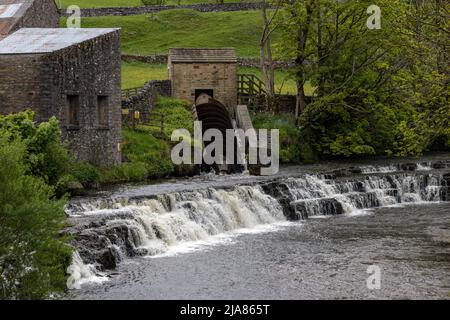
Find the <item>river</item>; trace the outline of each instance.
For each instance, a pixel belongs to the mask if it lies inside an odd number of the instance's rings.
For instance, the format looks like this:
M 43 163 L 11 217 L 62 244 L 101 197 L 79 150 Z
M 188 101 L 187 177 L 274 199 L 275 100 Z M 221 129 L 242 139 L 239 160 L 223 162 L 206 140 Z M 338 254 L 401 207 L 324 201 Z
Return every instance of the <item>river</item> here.
M 450 299 L 450 208 L 448 184 L 449 160 L 436 163 L 397 164 L 386 166 L 372 165 L 332 168 L 325 173 L 308 173 L 298 168 L 289 168 L 275 178 L 237 177 L 205 177 L 187 181 L 136 187 L 128 187 L 87 198 L 74 199 L 67 210 L 74 226 L 71 230 L 78 250 L 71 268 L 70 292 L 66 298 L 75 299 L 381 299 Z M 373 268 L 379 271 L 379 288 L 368 287 L 367 281 Z

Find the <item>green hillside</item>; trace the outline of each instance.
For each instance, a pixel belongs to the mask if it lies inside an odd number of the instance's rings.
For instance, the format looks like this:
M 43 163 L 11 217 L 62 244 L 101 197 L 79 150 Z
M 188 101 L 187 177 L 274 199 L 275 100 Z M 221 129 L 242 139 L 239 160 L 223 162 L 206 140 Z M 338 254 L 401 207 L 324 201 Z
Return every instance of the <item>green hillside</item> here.
M 170 10 L 155 14 L 119 17 L 121 16 L 110 16 L 82 18 L 82 27 L 122 27 L 122 52 L 126 54 L 140 54 L 144 55 L 159 54 L 167 54 L 169 48 L 174 47 L 235 47 L 239 57 L 258 57 L 258 44 L 261 31 L 260 13 L 256 11 L 201 13 L 191 10 Z

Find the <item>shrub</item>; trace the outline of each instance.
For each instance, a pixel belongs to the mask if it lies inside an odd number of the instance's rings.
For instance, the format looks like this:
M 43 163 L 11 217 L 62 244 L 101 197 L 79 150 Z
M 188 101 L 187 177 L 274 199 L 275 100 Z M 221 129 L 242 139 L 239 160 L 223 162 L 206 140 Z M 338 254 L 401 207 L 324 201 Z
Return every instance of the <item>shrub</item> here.
M 48 298 L 50 294 L 63 291 L 66 286 L 66 275 L 65 271 L 70 262 L 71 254 L 69 247 L 65 243 L 65 239 L 60 237 L 59 233 L 65 220 L 64 208 L 65 200 L 54 200 L 54 188 L 45 183 L 43 178 L 30 175 L 30 167 L 26 157 L 28 144 L 20 138 L 0 129 L 0 185 L 0 279 L 0 299 L 39 299 Z
M 122 165 L 106 168 L 102 173 L 101 182 L 105 184 L 117 183 L 132 182 L 138 182 L 143 181 L 147 178 L 148 174 L 148 169 L 146 164 L 141 162 L 137 162 L 133 163 L 126 163 Z
M 83 162 L 72 164 L 71 169 L 71 175 L 78 181 L 83 185 L 83 187 L 87 188 L 91 187 L 100 182 L 101 176 L 99 171 L 96 167 L 89 163 Z
M 57 196 L 60 197 L 64 196 L 67 193 L 72 192 L 83 189 L 83 185 L 72 175 L 68 174 L 60 178 L 56 185 L 55 190 Z
M 67 173 L 69 160 L 67 149 L 61 143 L 61 135 L 58 121 L 53 117 L 48 121 L 35 126 L 34 121 L 34 113 L 28 110 L 24 112 L 12 114 L 5 116 L 0 115 L 0 128 L 2 128 L 11 134 L 11 139 L 20 138 L 23 142 L 26 148 L 24 161 L 26 161 L 28 169 L 32 175 L 41 177 L 50 184 L 55 185 L 61 176 Z
M 283 163 L 297 163 L 305 158 L 300 151 L 304 150 L 308 149 L 299 147 L 304 147 L 298 143 L 301 141 L 299 131 L 296 127 L 293 119 L 294 118 L 287 114 L 274 115 L 267 113 L 261 113 L 253 116 L 253 122 L 256 129 L 278 129 L 280 136 L 280 161 Z M 306 157 L 311 158 L 309 154 Z

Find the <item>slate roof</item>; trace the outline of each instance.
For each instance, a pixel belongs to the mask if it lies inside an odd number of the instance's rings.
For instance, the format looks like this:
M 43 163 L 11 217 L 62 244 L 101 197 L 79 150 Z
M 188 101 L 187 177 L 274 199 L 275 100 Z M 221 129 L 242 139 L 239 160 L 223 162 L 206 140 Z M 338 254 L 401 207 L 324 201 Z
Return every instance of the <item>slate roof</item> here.
M 89 28 L 85 29 L 73 28 L 60 28 L 56 29 L 52 28 L 24 28 L 17 31 L 4 39 L 0 41 L 0 54 L 28 54 L 47 53 L 57 51 L 80 43 L 86 41 L 120 30 L 115 28 Z
M 169 50 L 169 58 L 172 63 L 237 63 L 237 57 L 234 48 L 219 48 L 215 49 L 211 48 L 173 48 Z

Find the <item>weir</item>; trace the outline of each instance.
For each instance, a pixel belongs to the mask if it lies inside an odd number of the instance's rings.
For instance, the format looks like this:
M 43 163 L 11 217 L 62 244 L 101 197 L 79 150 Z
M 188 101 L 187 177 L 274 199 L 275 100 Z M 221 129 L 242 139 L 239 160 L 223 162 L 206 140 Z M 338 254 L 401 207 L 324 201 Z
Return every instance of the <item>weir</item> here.
M 160 255 L 180 244 L 207 239 L 212 237 L 244 228 L 250 229 L 258 226 L 307 219 L 312 217 L 356 214 L 364 210 L 392 205 L 442 201 L 450 201 L 450 161 L 439 164 L 439 171 L 420 164 L 403 166 L 351 168 L 323 174 L 312 174 L 295 177 L 282 177 L 269 181 L 262 180 L 247 184 L 220 188 L 214 187 L 207 187 L 196 190 L 175 191 L 163 194 L 85 199 L 73 200 L 67 208 L 67 212 L 74 227 L 67 231 L 73 236 L 78 252 L 72 268 L 71 284 L 75 284 L 84 279 L 82 275 L 90 274 L 93 278 L 97 272 L 115 268 L 120 262 L 131 257 Z

